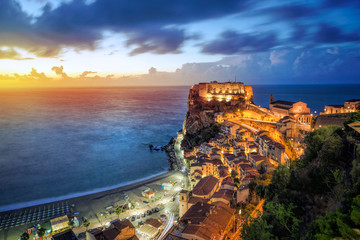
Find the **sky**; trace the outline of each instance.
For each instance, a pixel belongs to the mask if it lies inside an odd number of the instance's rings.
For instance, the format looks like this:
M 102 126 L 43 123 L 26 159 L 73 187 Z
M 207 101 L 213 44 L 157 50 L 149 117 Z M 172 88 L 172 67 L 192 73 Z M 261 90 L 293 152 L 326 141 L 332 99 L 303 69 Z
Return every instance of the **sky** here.
M 331 84 L 360 83 L 360 0 L 311 0 L 298 1 L 266 0 L 261 1 L 249 0 L 150 0 L 0 0 L 0 87 L 102 86 L 123 85 L 190 85 L 205 81 L 241 81 L 247 84 Z

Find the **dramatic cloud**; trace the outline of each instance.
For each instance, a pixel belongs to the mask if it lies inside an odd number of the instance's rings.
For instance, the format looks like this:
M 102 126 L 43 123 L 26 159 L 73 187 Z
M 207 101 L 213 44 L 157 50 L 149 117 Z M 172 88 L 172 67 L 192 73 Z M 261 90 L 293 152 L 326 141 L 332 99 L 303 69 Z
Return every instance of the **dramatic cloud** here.
M 148 29 L 141 32 L 136 32 L 129 34 L 129 38 L 126 42 L 126 45 L 129 47 L 134 45 L 138 47 L 131 51 L 130 55 L 132 56 L 146 52 L 150 52 L 158 54 L 175 53 L 179 53 L 179 49 L 185 40 L 190 39 L 190 36 L 186 36 L 183 30 L 175 29 L 166 29 L 162 30 L 152 29 Z
M 256 34 L 258 35 L 250 34 L 245 34 L 239 33 L 232 31 L 227 31 L 222 33 L 219 39 L 215 40 L 204 45 L 202 51 L 203 53 L 214 54 L 220 54 L 229 55 L 247 53 L 253 53 L 266 51 L 278 44 L 275 35 L 272 33 Z
M 67 1 L 60 4 L 57 8 L 53 9 L 48 5 L 43 8 L 43 12 L 38 18 L 33 19 L 21 10 L 21 6 L 13 0 L 2 0 L 0 4 L 0 33 L 2 37 L 0 41 L 0 46 L 19 46 L 40 57 L 50 57 L 58 55 L 64 47 L 70 47 L 78 50 L 89 49 L 95 49 L 99 40 L 103 39 L 103 32 L 107 30 L 127 34 L 129 38 L 126 43 L 129 47 L 133 45 L 138 46 L 130 54 L 134 55 L 146 52 L 161 54 L 178 52 L 183 42 L 190 38 L 184 31 L 176 28 L 169 29 L 168 25 L 179 25 L 209 19 L 218 18 L 241 11 L 247 7 L 246 1 L 229 0 L 225 2 L 221 2 L 214 0 L 204 0 L 184 1 L 178 0 L 165 3 L 161 0 L 150 1 L 146 0 L 129 1 L 107 0 L 99 0 L 91 2 L 85 1 Z

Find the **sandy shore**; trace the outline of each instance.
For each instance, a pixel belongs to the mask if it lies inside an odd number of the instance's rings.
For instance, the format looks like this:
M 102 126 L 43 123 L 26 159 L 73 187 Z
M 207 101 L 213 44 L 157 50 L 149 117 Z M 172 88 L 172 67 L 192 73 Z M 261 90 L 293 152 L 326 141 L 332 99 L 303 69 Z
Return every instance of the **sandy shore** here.
M 164 191 L 161 187 L 162 183 L 169 182 L 176 182 L 176 188 L 180 188 L 183 175 L 178 172 L 169 172 L 150 179 L 138 182 L 111 190 L 78 197 L 52 203 L 50 204 L 55 204 L 66 201 L 70 205 L 75 204 L 74 212 L 80 212 L 79 216 L 80 224 L 82 216 L 89 219 L 91 224 L 89 228 L 100 226 L 118 217 L 115 213 L 111 214 L 106 214 L 106 207 L 113 206 L 113 208 L 108 210 L 114 211 L 116 206 L 122 205 L 130 201 L 136 203 L 136 208 L 121 215 L 120 218 L 131 216 L 137 213 L 139 213 L 158 205 L 163 202 L 168 200 L 177 192 L 175 188 L 171 191 Z M 17 239 L 19 235 L 23 232 L 30 226 L 39 223 L 37 222 L 31 222 L 33 223 L 23 225 L 0 231 L 0 239 L 9 240 Z M 49 203 L 36 206 L 10 211 L 0 213 L 0 219 L 1 219 L 10 214 L 18 214 L 21 212 L 33 210 L 40 207 L 49 205 Z M 148 188 L 155 192 L 156 198 L 162 198 L 155 202 L 145 198 L 141 194 L 142 191 Z M 85 230 L 82 226 L 74 230 L 78 233 Z M 128 194 L 128 199 L 124 199 L 124 193 Z M 143 203 L 144 200 L 149 203 Z

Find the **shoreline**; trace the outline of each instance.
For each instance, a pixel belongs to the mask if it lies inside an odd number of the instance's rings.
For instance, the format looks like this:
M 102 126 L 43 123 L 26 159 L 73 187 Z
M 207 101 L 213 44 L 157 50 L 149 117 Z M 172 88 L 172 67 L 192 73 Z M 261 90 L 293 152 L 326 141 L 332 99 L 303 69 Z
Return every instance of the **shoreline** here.
M 98 188 L 93 190 L 82 192 L 73 193 L 57 197 L 45 198 L 37 200 L 20 203 L 11 204 L 0 207 L 0 217 L 3 213 L 10 212 L 20 210 L 28 208 L 32 208 L 44 205 L 65 201 L 70 201 L 68 200 L 80 198 L 107 192 L 122 188 L 125 188 L 129 186 L 138 184 L 139 183 L 149 181 L 167 174 L 174 171 L 162 171 L 162 172 L 146 177 L 135 180 L 130 181 L 116 185 L 102 188 Z
M 120 205 L 127 201 L 121 198 L 122 193 L 126 192 L 129 197 L 129 201 L 137 202 L 137 199 L 142 199 L 141 192 L 149 187 L 160 197 L 165 193 L 161 188 L 162 182 L 177 181 L 182 176 L 181 172 L 175 171 L 167 171 L 156 176 L 112 189 L 95 193 L 85 195 L 52 202 L 8 211 L 0 212 L 0 219 L 10 215 L 14 216 L 26 212 L 33 211 L 36 209 L 45 208 L 50 205 L 66 202 L 68 205 L 75 204 L 74 211 L 80 212 L 79 219 L 83 216 L 87 217 L 92 223 L 98 222 L 98 217 L 95 215 L 106 211 L 106 207 L 112 205 L 114 210 L 116 205 Z M 6 229 L 0 230 L 0 239 L 12 239 L 20 234 L 30 226 L 38 223 L 48 221 L 46 220 L 41 220 L 39 221 L 35 221 Z M 105 215 L 101 218 L 107 219 L 106 218 L 116 217 L 113 213 L 110 217 Z

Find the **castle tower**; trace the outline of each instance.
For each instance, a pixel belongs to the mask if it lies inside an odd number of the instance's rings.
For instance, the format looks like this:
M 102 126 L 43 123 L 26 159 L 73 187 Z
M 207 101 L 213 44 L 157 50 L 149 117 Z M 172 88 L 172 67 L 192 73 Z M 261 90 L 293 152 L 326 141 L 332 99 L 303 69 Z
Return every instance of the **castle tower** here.
M 273 94 L 270 94 L 270 103 L 269 101 L 270 105 L 273 101 L 274 102 Z
M 179 196 L 179 216 L 180 218 L 185 214 L 188 209 L 189 193 L 187 190 L 181 190 Z

